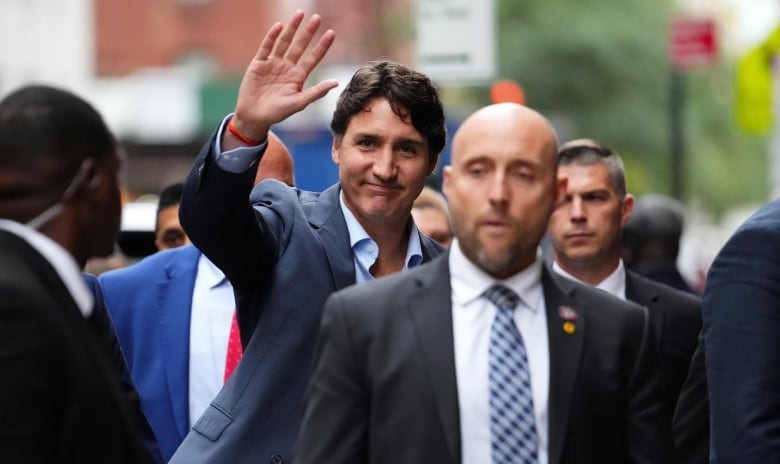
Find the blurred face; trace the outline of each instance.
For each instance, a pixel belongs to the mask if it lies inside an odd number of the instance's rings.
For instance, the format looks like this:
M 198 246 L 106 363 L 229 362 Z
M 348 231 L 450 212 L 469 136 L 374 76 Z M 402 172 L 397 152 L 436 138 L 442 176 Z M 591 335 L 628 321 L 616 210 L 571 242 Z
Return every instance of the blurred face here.
M 352 117 L 341 140 L 334 140 L 332 151 L 333 160 L 339 167 L 339 175 L 345 203 L 364 228 L 370 230 L 371 226 L 388 225 L 403 226 L 407 223 L 413 202 L 423 187 L 425 178 L 432 172 L 436 162 L 430 161 L 427 141 L 408 121 L 398 117 L 385 99 L 374 99 L 368 103 L 364 109 Z
M 178 247 L 191 243 L 179 222 L 178 212 L 179 210 L 179 204 L 166 207 L 159 211 L 157 218 L 157 227 L 155 240 L 155 244 L 159 251 Z
M 552 214 L 549 226 L 556 261 L 564 269 L 576 276 L 576 269 L 581 268 L 590 269 L 604 267 L 605 276 L 614 271 L 620 257 L 622 245 L 621 235 L 623 226 L 630 216 L 633 204 L 633 198 L 630 194 L 621 200 L 610 181 L 608 167 L 602 164 L 582 165 L 571 164 L 559 167 L 558 177 L 567 179 L 566 193 L 563 200 Z
M 541 115 L 514 104 L 493 105 L 476 113 L 461 126 L 453 144 L 452 165 L 445 168 L 443 189 L 449 200 L 453 228 L 462 252 L 474 263 L 494 277 L 504 279 L 519 272 L 535 260 L 538 244 L 544 233 L 557 196 L 562 192 L 562 182 L 556 181 L 555 162 L 556 152 L 554 134 Z
M 417 227 L 420 231 L 445 247 L 449 246 L 452 240 L 453 235 L 449 224 L 449 220 L 446 214 L 440 210 L 433 207 L 414 207 L 411 212 L 415 223 Z

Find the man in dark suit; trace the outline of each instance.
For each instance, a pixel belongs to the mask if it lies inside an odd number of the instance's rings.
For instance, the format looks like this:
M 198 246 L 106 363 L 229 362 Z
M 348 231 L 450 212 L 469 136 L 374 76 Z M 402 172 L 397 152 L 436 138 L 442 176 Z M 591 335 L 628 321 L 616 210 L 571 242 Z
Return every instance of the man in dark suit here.
M 672 447 L 667 425 L 659 417 L 660 395 L 652 329 L 646 309 L 552 274 L 544 267 L 538 246 L 555 203 L 565 190 L 565 181 L 556 179 L 556 141 L 551 125 L 543 116 L 521 105 L 506 103 L 482 108 L 463 122 L 453 142 L 452 165 L 445 168 L 443 189 L 448 198 L 455 237 L 448 254 L 419 269 L 339 291 L 327 300 L 315 351 L 315 367 L 307 398 L 296 463 L 476 463 L 491 462 L 554 463 L 670 463 Z
M 82 277 L 81 269 L 89 257 L 110 255 L 117 235 L 121 208 L 117 179 L 120 162 L 115 140 L 98 113 L 87 102 L 69 92 L 45 86 L 25 86 L 0 101 L 0 412 L 0 462 L 148 463 L 139 435 L 139 424 L 123 391 L 108 349 L 92 318 L 94 300 Z
M 672 418 L 682 386 L 685 380 L 701 327 L 701 302 L 699 297 L 646 278 L 626 269 L 621 258 L 623 250 L 622 231 L 632 212 L 635 197 L 627 192 L 623 163 L 618 153 L 601 143 L 588 139 L 578 139 L 562 144 L 558 156 L 558 176 L 567 179 L 566 194 L 551 216 L 549 230 L 554 252 L 553 270 L 564 276 L 604 290 L 620 298 L 630 300 L 648 308 L 656 337 L 656 345 L 660 354 L 660 369 L 664 394 L 663 413 L 668 424 L 672 424 Z
M 780 287 L 780 199 L 776 199 L 763 206 L 736 230 L 715 258 L 708 273 L 703 298 L 706 379 L 709 392 L 709 403 L 711 422 L 711 462 L 721 464 L 752 464 L 777 462 L 780 455 L 780 327 L 778 291 Z
M 337 289 L 416 266 L 441 252 L 441 247 L 417 231 L 409 210 L 435 166 L 446 139 L 443 109 L 430 79 L 404 66 L 387 61 L 370 63 L 358 70 L 341 94 L 331 124 L 334 135 L 331 157 L 338 164 L 340 183 L 320 193 L 300 191 L 274 180 L 265 180 L 252 189 L 258 159 L 262 157 L 269 127 L 302 109 L 337 85 L 331 80 L 303 90 L 304 81 L 335 39 L 333 31 L 326 31 L 309 52 L 305 52 L 321 22 L 316 14 L 302 27 L 303 15 L 299 10 L 285 27 L 278 23 L 267 33 L 241 84 L 235 114 L 228 118 L 201 152 L 187 180 L 180 210 L 181 222 L 194 244 L 223 271 L 234 286 L 244 355 L 235 372 L 186 437 L 172 459 L 171 463 L 230 462 L 289 462 L 302 417 L 302 397 L 309 380 L 314 340 L 325 298 Z

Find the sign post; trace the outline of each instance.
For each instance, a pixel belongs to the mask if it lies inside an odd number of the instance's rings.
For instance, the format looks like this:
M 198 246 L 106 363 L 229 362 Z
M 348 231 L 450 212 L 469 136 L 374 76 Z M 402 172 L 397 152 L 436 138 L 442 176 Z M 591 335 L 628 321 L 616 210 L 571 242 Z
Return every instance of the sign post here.
M 685 71 L 699 67 L 713 66 L 717 58 L 717 46 L 714 22 L 710 19 L 684 19 L 678 18 L 672 20 L 669 31 L 669 58 L 671 66 L 670 85 L 670 148 L 671 194 L 677 199 L 684 200 L 684 182 L 686 171 L 685 158 L 684 122 L 682 117 L 685 100 Z

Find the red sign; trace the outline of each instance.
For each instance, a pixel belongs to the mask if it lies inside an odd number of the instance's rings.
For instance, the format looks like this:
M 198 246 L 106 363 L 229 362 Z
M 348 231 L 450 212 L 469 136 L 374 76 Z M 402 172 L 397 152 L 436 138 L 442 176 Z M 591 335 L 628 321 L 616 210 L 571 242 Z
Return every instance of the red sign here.
M 671 22 L 669 44 L 669 54 L 672 65 L 677 69 L 685 69 L 713 65 L 717 58 L 717 47 L 715 25 L 711 19 L 676 19 Z

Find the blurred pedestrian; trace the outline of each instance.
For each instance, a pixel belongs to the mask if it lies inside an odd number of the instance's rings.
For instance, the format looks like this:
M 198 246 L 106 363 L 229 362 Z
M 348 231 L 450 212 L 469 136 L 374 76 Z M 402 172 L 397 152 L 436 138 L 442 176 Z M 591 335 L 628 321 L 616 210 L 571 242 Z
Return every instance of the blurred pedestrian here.
M 9 462 L 139 463 L 148 461 L 139 436 L 139 423 L 122 391 L 110 354 L 92 321 L 94 300 L 80 272 L 89 257 L 111 254 L 118 232 L 121 209 L 117 177 L 120 164 L 115 140 L 99 114 L 87 102 L 69 92 L 46 86 L 26 86 L 6 96 L 0 103 L 0 412 L 0 461 Z
M 633 211 L 623 230 L 624 238 L 623 242 L 624 246 L 623 255 L 628 268 L 645 277 L 690 293 L 698 293 L 680 273 L 677 263 L 684 224 L 684 207 L 678 200 L 659 194 L 645 194 L 636 200 Z
M 706 373 L 709 396 L 711 443 L 710 462 L 721 464 L 760 464 L 778 462 L 780 452 L 780 200 L 773 200 L 761 208 L 738 228 L 716 256 L 709 270 L 703 295 L 703 303 Z
M 451 228 L 448 205 L 442 194 L 430 187 L 425 186 L 418 197 L 415 200 L 411 212 L 415 223 L 421 232 L 433 239 L 446 248 L 450 246 L 453 236 Z

